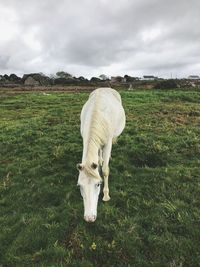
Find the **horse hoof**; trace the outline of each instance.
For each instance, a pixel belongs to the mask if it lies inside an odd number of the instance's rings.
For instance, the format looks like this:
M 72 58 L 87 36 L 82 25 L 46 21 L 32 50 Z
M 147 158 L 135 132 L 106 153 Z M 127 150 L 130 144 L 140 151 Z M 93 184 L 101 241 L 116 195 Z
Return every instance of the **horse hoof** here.
M 110 197 L 108 196 L 104 196 L 103 198 L 103 202 L 104 200 L 105 202 L 110 200 Z

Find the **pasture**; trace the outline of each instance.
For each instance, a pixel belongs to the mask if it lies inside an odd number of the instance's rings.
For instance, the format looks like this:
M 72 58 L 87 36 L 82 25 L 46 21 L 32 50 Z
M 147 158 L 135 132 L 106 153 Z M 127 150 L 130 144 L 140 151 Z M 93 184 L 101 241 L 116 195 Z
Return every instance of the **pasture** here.
M 157 90 L 121 92 L 122 99 L 127 118 L 126 128 L 113 148 L 110 164 L 110 201 L 103 204 L 101 192 L 99 200 L 97 221 L 91 225 L 83 220 L 83 202 L 77 184 L 78 172 L 75 165 L 81 161 L 82 149 L 82 142 L 79 129 L 80 122 L 79 117 L 82 106 L 88 97 L 88 93 L 52 93 L 46 96 L 42 93 L 1 94 L 0 129 L 0 267 L 34 266 L 57 267 L 61 266 L 88 267 L 120 266 L 153 267 L 196 267 L 200 265 L 200 92 L 180 89 L 165 91 Z

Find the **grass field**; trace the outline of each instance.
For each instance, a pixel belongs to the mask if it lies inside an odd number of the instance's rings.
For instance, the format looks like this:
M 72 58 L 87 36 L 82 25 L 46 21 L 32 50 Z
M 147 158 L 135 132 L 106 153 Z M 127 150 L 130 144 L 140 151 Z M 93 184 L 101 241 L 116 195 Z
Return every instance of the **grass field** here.
M 76 164 L 81 161 L 82 143 L 79 131 L 79 115 L 83 104 L 88 97 L 88 93 L 53 93 L 46 95 L 39 93 L 8 95 L 2 95 L 0 118 L 1 123 L 0 134 L 0 267 L 34 266 L 57 267 L 61 266 L 88 267 L 121 266 L 152 267 L 200 267 L 200 92 L 190 91 L 153 91 L 143 91 L 121 92 L 127 118 L 126 128 L 112 151 L 112 159 L 110 163 L 110 189 L 111 201 L 103 204 L 101 192 L 99 201 L 97 221 L 93 224 L 86 223 L 83 219 L 83 203 L 79 190 L 76 186 L 78 174 Z

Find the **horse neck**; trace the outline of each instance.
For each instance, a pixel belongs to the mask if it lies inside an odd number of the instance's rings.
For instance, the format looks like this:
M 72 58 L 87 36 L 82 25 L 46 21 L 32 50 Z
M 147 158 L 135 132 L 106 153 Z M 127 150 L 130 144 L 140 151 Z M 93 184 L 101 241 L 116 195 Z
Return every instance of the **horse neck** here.
M 92 164 L 93 162 L 97 164 L 98 164 L 98 157 L 99 145 L 95 143 L 95 141 L 91 138 L 89 138 L 88 142 L 85 142 L 83 152 L 82 163 L 88 164 Z
M 87 133 L 84 139 L 84 145 L 82 162 L 88 164 L 94 163 L 98 164 L 98 157 L 99 159 L 98 153 L 101 146 L 105 143 L 107 136 L 107 132 L 109 131 L 109 127 L 106 124 L 102 117 L 101 113 L 99 112 L 100 98 L 98 92 L 95 96 L 95 101 L 90 120 L 90 125 Z

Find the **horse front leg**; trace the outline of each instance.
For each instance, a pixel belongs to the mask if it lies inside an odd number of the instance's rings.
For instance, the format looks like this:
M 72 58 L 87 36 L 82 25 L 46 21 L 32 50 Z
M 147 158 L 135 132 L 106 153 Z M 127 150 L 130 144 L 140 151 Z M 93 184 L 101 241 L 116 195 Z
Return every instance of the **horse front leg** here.
M 103 163 L 103 153 L 102 148 L 100 148 L 98 153 L 99 159 L 99 165 L 102 169 Z
M 103 151 L 103 163 L 102 172 L 104 179 L 104 186 L 103 191 L 104 195 L 103 197 L 103 201 L 108 201 L 110 200 L 109 191 L 108 183 L 109 171 L 109 161 L 111 153 L 112 145 L 112 140 L 110 140 L 107 145 L 104 146 Z

